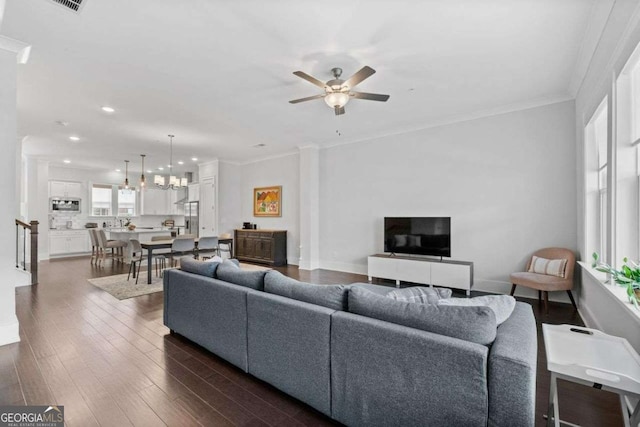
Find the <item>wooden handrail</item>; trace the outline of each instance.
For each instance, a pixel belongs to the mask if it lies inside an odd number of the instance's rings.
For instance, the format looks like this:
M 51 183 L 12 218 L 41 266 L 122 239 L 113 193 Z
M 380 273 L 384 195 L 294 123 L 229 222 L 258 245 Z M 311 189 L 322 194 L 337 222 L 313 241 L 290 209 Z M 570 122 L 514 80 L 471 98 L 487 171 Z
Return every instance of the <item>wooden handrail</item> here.
M 15 224 L 18 225 L 23 226 L 21 227 L 26 228 L 30 230 L 31 230 L 31 224 L 26 223 L 17 219 L 15 219 Z

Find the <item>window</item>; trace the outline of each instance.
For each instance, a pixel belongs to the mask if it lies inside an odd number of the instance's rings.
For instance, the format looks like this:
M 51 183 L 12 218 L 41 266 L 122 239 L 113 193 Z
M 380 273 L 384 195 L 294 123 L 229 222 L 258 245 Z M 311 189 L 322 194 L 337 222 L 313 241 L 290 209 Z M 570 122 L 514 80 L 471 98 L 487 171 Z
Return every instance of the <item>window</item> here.
M 91 199 L 91 216 L 112 216 L 112 186 L 109 185 L 93 184 L 92 188 Z
M 597 252 L 602 260 L 608 260 L 607 247 L 608 231 L 607 220 L 608 204 L 607 183 L 608 167 L 607 156 L 608 134 L 608 116 L 607 99 L 605 98 L 598 107 L 585 128 L 585 158 L 586 162 L 585 193 L 586 210 L 585 214 L 586 248 L 588 253 Z
M 126 189 L 119 187 L 117 194 L 117 215 L 120 216 L 131 217 L 136 215 L 136 192 L 134 188 Z

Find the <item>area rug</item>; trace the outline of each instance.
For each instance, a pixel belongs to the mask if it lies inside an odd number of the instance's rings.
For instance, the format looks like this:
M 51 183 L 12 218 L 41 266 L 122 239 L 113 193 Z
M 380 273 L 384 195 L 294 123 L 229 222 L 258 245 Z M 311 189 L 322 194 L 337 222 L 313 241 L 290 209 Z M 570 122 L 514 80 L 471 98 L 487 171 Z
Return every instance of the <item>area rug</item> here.
M 163 291 L 163 278 L 155 276 L 155 272 L 152 276 L 152 282 L 149 286 L 146 282 L 147 276 L 146 271 L 142 271 L 138 284 L 135 283 L 135 279 L 131 277 L 127 281 L 127 274 L 122 274 L 97 278 L 88 279 L 89 283 L 107 292 L 119 300 L 122 300 L 149 294 Z M 241 269 L 249 271 L 260 271 L 269 270 L 269 268 L 250 264 L 240 263 Z

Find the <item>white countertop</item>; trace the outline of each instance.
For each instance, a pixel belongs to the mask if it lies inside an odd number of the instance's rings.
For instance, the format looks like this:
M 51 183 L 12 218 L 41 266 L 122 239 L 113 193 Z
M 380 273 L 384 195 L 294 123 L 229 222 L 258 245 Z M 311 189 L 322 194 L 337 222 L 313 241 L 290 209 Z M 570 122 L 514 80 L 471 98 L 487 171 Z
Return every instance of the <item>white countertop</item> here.
M 112 228 L 110 229 L 105 229 L 105 231 L 112 233 L 121 233 L 136 234 L 151 233 L 155 233 L 164 232 L 169 233 L 172 231 L 165 228 L 155 228 L 151 229 L 143 228 L 137 228 L 133 230 L 130 230 L 126 228 Z

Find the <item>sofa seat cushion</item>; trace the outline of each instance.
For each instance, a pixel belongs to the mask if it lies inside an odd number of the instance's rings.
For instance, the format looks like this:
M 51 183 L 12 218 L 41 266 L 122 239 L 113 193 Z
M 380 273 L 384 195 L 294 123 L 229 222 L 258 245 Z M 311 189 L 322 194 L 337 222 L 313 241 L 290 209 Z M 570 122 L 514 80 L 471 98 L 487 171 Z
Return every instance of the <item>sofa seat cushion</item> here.
M 485 306 L 491 308 L 494 312 L 498 326 L 507 320 L 511 315 L 515 307 L 516 300 L 512 296 L 506 295 L 488 295 L 471 298 L 453 298 L 441 299 L 436 303 L 440 305 L 459 306 Z
M 387 297 L 398 301 L 431 304 L 437 304 L 442 299 L 450 298 L 452 294 L 451 289 L 415 286 L 402 289 L 397 289 L 386 294 Z
M 347 311 L 347 306 L 348 286 L 342 285 L 317 285 L 298 281 L 294 279 L 290 278 L 275 270 L 270 270 L 266 275 L 264 281 L 264 290 L 269 293 L 329 308 L 335 310 Z
M 264 290 L 264 278 L 267 272 L 268 271 L 245 271 L 241 269 L 237 263 L 237 260 L 226 260 L 217 267 L 216 275 L 218 279 L 241 286 L 242 286 L 261 291 Z
M 481 306 L 462 307 L 458 306 L 442 306 L 399 301 L 394 300 L 385 296 L 381 296 L 362 288 L 355 286 L 349 290 L 348 305 L 349 311 L 353 313 L 406 326 L 485 345 L 491 344 L 495 340 L 497 327 L 495 314 L 489 307 Z
M 191 257 L 181 257 L 180 260 L 180 269 L 183 271 L 195 274 L 213 278 L 220 263 L 216 262 L 208 262 L 197 260 Z
M 551 291 L 571 289 L 573 285 L 572 281 L 568 281 L 565 279 L 560 277 L 542 274 L 527 272 L 517 272 L 511 274 L 510 277 L 511 283 L 543 291 Z

